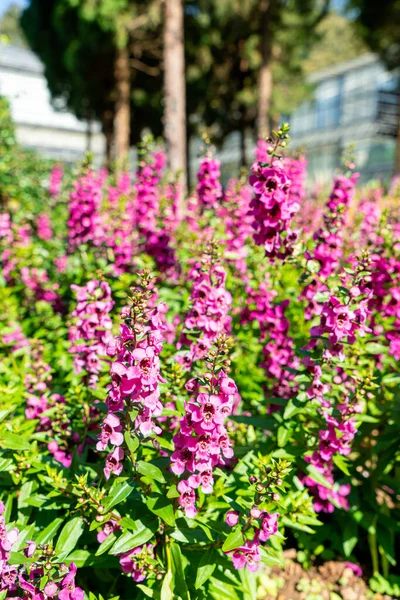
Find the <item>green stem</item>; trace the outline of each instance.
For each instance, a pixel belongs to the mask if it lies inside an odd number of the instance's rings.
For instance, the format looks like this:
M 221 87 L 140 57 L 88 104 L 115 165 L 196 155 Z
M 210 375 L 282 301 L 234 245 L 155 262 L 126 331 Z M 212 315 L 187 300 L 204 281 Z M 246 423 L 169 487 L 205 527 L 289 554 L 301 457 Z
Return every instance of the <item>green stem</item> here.
M 376 519 L 374 519 L 373 528 L 368 534 L 368 541 L 371 555 L 373 570 L 373 575 L 379 575 L 379 557 L 377 543 L 376 531 L 375 527 L 376 523 Z

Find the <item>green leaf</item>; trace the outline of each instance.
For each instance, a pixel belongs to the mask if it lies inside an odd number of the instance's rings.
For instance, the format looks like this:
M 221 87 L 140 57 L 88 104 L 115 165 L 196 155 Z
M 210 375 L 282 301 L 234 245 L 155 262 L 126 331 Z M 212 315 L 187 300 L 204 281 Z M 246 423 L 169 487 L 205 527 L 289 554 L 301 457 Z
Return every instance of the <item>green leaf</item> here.
M 238 423 L 244 423 L 242 424 L 252 425 L 261 429 L 272 429 L 276 424 L 276 420 L 273 418 L 268 418 L 261 416 L 260 417 L 256 416 L 233 415 L 229 418 Z
M 177 491 L 177 487 L 174 485 L 172 485 L 169 489 L 167 493 L 167 498 L 176 498 L 180 497 L 180 493 Z
M 104 512 L 108 512 L 112 508 L 126 499 L 132 492 L 134 488 L 127 482 L 123 482 L 115 487 L 108 496 L 107 500 L 104 505 Z
M 170 534 L 172 538 L 182 543 L 197 544 L 203 542 L 208 542 L 209 540 L 207 536 L 203 530 L 198 528 L 188 529 L 190 528 L 180 528 L 175 530 Z
M 365 345 L 365 350 L 367 353 L 374 354 L 386 354 L 388 347 L 382 344 L 375 342 L 370 342 Z
M 166 497 L 160 495 L 156 495 L 147 499 L 147 505 L 151 512 L 152 512 L 158 516 L 170 526 L 173 527 L 175 526 L 175 522 L 174 509 L 172 505 Z
M 381 553 L 384 554 L 388 561 L 392 566 L 396 566 L 396 553 L 394 547 L 394 533 L 380 526 L 379 531 L 378 538 L 379 548 Z M 394 522 L 394 529 L 395 527 L 395 520 Z
M 216 551 L 214 548 L 210 548 L 201 558 L 198 565 L 197 573 L 195 583 L 195 588 L 198 589 L 209 579 L 215 570 L 218 556 Z
M 19 509 L 23 508 L 28 506 L 27 499 L 32 495 L 33 491 L 37 488 L 37 483 L 35 486 L 33 480 L 29 480 L 24 483 L 21 487 L 19 495 L 17 504 Z
M 7 560 L 8 564 L 13 565 L 24 565 L 28 563 L 30 563 L 22 552 L 11 552 L 10 555 L 9 559 Z
M 302 411 L 304 407 L 299 407 L 295 405 L 292 399 L 288 400 L 283 414 L 283 418 L 286 420 L 289 419 L 296 414 Z
M 242 545 L 244 540 L 243 539 L 243 535 L 240 526 L 236 526 L 227 537 L 222 547 L 222 552 L 228 552 Z
M 2 432 L 0 435 L 0 445 L 6 449 L 15 450 L 32 450 L 32 447 L 28 440 L 22 436 L 9 432 Z
M 350 473 L 347 464 L 348 462 L 344 456 L 338 454 L 334 454 L 332 458 L 334 463 L 345 475 L 350 476 Z
M 165 438 L 159 436 L 155 436 L 155 438 L 160 445 L 160 447 L 164 448 L 171 451 L 174 451 L 175 447 L 173 443 Z
M 172 571 L 168 570 L 166 574 L 163 581 L 161 589 L 161 593 L 160 600 L 173 600 L 172 583 Z
M 4 420 L 7 415 L 13 411 L 14 411 L 15 407 L 14 406 L 3 410 L 0 410 L 0 422 Z
M 56 554 L 60 555 L 63 554 L 70 554 L 75 547 L 83 531 L 84 527 L 82 518 L 77 516 L 70 520 L 63 528 L 59 536 L 55 549 Z
M 78 568 L 80 568 L 90 561 L 90 557 L 92 556 L 90 552 L 85 550 L 76 550 L 68 556 L 68 562 L 70 561 L 75 563 Z
M 60 527 L 65 520 L 61 518 L 58 518 L 51 522 L 38 536 L 37 539 L 37 544 L 46 544 L 52 540 Z
M 174 584 L 174 594 L 178 595 L 183 600 L 190 600 L 190 596 L 187 585 L 182 564 L 182 556 L 180 548 L 178 544 L 172 543 L 170 548 L 171 552 Z
M 100 545 L 96 552 L 96 556 L 99 556 L 108 551 L 114 543 L 116 539 L 116 534 L 112 533 L 107 536 L 107 537 Z
M 141 527 L 133 533 L 128 532 L 123 534 L 115 543 L 112 548 L 111 553 L 114 555 L 126 552 L 149 541 L 154 535 L 153 531 L 140 523 Z
M 310 527 L 306 525 L 290 519 L 286 517 L 282 517 L 281 521 L 284 526 L 300 531 L 301 531 L 312 534 L 316 532 Z
M 357 543 L 358 539 L 358 527 L 356 522 L 351 518 L 345 520 L 343 529 L 342 533 L 343 539 L 343 547 L 344 553 L 346 558 L 349 558 L 353 550 Z
M 271 567 L 276 566 L 283 568 L 285 567 L 285 562 L 282 553 L 279 553 L 269 547 L 260 546 L 259 550 L 261 555 L 261 561 Z
M 146 586 L 142 584 L 137 584 L 136 587 L 140 589 L 145 595 L 146 596 L 150 598 L 154 598 L 155 596 L 155 590 Z
M 332 489 L 332 484 L 330 484 L 322 474 L 316 469 L 314 465 L 309 464 L 308 466 L 307 464 L 306 470 L 309 476 L 317 483 L 327 488 L 328 489 Z
M 133 454 L 135 453 L 139 445 L 139 441 L 137 437 L 138 436 L 133 436 L 129 433 L 125 431 L 124 438 L 126 443 L 132 455 Z
M 143 461 L 138 461 L 137 468 L 138 472 L 147 477 L 160 483 L 165 483 L 166 481 L 162 472 L 158 467 L 150 463 Z
M 285 427 L 283 425 L 278 428 L 277 435 L 277 443 L 280 448 L 283 448 L 287 443 L 289 439 L 290 435 L 290 430 Z

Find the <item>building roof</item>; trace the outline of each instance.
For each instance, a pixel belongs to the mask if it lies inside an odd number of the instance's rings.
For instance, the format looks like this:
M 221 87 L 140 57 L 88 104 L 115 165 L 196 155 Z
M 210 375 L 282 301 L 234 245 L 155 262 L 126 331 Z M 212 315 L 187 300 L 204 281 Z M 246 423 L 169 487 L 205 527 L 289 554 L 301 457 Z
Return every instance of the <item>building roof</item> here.
M 68 111 L 57 108 L 52 101 L 45 77 L 43 65 L 34 53 L 27 49 L 0 43 L 0 94 L 6 97 L 10 103 L 12 118 L 17 127 L 21 126 L 28 127 L 49 128 L 54 131 L 59 130 L 86 133 L 88 125 L 86 121 L 78 120 L 75 115 Z M 100 132 L 100 124 L 95 121 L 92 125 L 93 134 Z
M 4 69 L 23 71 L 27 73 L 43 73 L 44 69 L 42 64 L 38 57 L 29 49 L 0 43 L 0 66 Z
M 371 53 L 365 53 L 353 59 L 316 71 L 309 76 L 308 79 L 310 83 L 317 83 L 322 80 L 340 75 L 349 71 L 361 68 L 368 65 L 380 62 L 378 55 Z

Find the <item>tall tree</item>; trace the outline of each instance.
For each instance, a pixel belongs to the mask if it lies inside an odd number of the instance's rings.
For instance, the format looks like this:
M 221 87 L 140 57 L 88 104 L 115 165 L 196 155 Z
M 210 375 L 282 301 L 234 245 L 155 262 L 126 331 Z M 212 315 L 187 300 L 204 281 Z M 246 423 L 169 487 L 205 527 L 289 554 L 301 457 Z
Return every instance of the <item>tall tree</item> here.
M 260 52 L 261 56 L 261 62 L 259 75 L 258 94 L 258 107 L 257 111 L 258 119 L 258 137 L 261 138 L 268 136 L 269 126 L 269 116 L 272 91 L 272 43 L 271 20 L 272 9 L 271 4 L 274 0 L 261 0 L 260 8 L 261 30 Z
M 215 141 L 222 140 L 231 132 L 239 131 L 245 134 L 259 130 L 260 134 L 264 134 L 272 122 L 276 122 L 284 114 L 291 111 L 311 90 L 305 82 L 304 61 L 317 39 L 316 26 L 326 13 L 329 4 L 328 0 L 229 0 L 198 0 L 196 5 L 200 10 L 189 4 L 191 18 L 187 21 L 188 103 L 188 115 L 200 114 L 203 118 L 196 123 L 201 127 L 202 121 L 211 129 L 210 133 Z
M 356 16 L 355 21 L 363 38 L 373 51 L 377 52 L 390 70 L 400 67 L 400 0 L 381 0 L 379 3 L 374 0 L 348 0 L 348 7 L 355 12 Z M 400 173 L 400 83 L 399 81 L 398 92 L 398 117 L 395 168 L 396 173 Z
M 21 14 L 21 8 L 16 4 L 11 4 L 1 17 L 0 22 L 0 39 L 3 38 L 8 43 L 10 43 L 16 46 L 26 47 L 27 43 L 19 22 Z
M 185 68 L 183 16 L 183 7 L 182 0 L 165 0 L 164 30 L 164 135 L 167 148 L 167 154 L 170 168 L 174 171 L 182 170 L 185 184 L 186 182 L 186 95 Z
M 31 0 L 22 17 L 22 25 L 30 46 L 38 54 L 45 66 L 45 74 L 53 100 L 74 112 L 78 118 L 101 121 L 107 143 L 107 156 L 111 160 L 111 148 L 115 137 L 115 145 L 119 158 L 125 156 L 131 142 L 139 140 L 142 129 L 161 119 L 160 100 L 162 83 L 159 65 L 162 47 L 159 33 L 161 21 L 158 10 L 153 8 L 158 0 L 145 6 L 144 2 L 129 0 L 118 0 L 119 6 L 112 0 L 100 0 L 94 3 L 87 0 Z M 134 129 L 130 128 L 131 115 L 135 124 Z M 114 137 L 115 127 L 118 133 Z
M 304 62 L 304 69 L 306 73 L 311 73 L 317 70 L 330 67 L 336 64 L 350 60 L 369 51 L 369 48 L 358 33 L 353 22 L 344 15 L 335 12 L 331 12 L 318 24 L 317 31 L 319 38 Z M 340 44 L 337 43 L 340 38 Z

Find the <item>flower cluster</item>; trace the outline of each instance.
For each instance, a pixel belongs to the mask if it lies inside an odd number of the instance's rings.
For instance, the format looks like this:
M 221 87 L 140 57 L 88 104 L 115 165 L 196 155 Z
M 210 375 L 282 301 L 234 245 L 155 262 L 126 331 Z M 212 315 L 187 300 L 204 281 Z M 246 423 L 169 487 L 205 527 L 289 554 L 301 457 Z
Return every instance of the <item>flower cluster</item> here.
M 8 564 L 9 559 L 13 544 L 17 541 L 19 533 L 18 529 L 15 527 L 7 531 L 5 519 L 3 515 L 5 511 L 5 507 L 2 501 L 0 501 L 0 590 L 16 591 L 16 582 L 18 574 L 17 568 Z
M 187 472 L 189 477 L 180 481 L 177 487 L 180 494 L 178 501 L 187 516 L 194 518 L 197 512 L 195 506 L 196 498 L 195 491 L 199 486 L 206 495 L 212 493 L 214 481 L 213 476 L 213 468 L 219 465 L 224 465 L 227 459 L 233 458 L 233 449 L 224 423 L 226 419 L 232 412 L 237 388 L 235 382 L 221 370 L 217 375 L 210 373 L 203 375 L 208 384 L 204 388 L 198 380 L 192 379 L 186 384 L 186 388 L 196 394 L 185 406 L 186 413 L 180 421 L 179 432 L 173 437 L 174 451 L 171 457 L 171 471 L 179 476 Z
M 0 238 L 4 238 L 2 239 L 7 243 L 11 242 L 13 240 L 13 236 L 11 218 L 9 214 L 7 213 L 0 213 Z
M 249 516 L 243 529 L 244 530 L 252 524 L 253 526 L 254 535 L 252 540 L 246 540 L 244 544 L 230 553 L 234 567 L 238 569 L 246 568 L 249 572 L 257 572 L 261 558 L 259 549 L 260 543 L 265 543 L 270 537 L 278 532 L 278 521 L 279 513 L 269 513 L 255 505 L 250 510 Z M 238 512 L 234 511 L 229 511 L 225 518 L 227 524 L 232 527 L 239 523 L 240 516 Z
M 314 233 L 313 238 L 315 245 L 313 251 L 305 254 L 307 259 L 318 261 L 317 277 L 313 278 L 304 288 L 301 296 L 307 300 L 307 305 L 305 315 L 310 320 L 314 314 L 319 314 L 320 306 L 314 300 L 317 292 L 327 290 L 324 281 L 338 269 L 343 255 L 343 241 L 344 227 L 346 223 L 348 210 L 355 193 L 355 188 L 359 174 L 353 172 L 350 176 L 340 175 L 335 178 L 333 188 L 325 208 L 323 220 L 324 224 Z
M 315 497 L 314 507 L 317 512 L 334 512 L 335 505 L 347 509 L 348 505 L 347 497 L 350 492 L 349 484 L 338 486 L 334 484 L 334 455 L 347 456 L 351 450 L 351 444 L 357 432 L 356 423 L 353 417 L 360 409 L 357 403 L 351 400 L 346 391 L 354 392 L 353 382 L 345 382 L 345 374 L 339 369 L 334 381 L 341 382 L 345 399 L 336 407 L 341 417 L 334 417 L 331 413 L 331 404 L 327 397 L 330 391 L 330 386 L 321 382 L 322 366 L 314 362 L 309 356 L 303 359 L 313 377 L 311 386 L 307 391 L 309 398 L 317 398 L 322 408 L 320 412 L 326 426 L 318 431 L 318 449 L 304 459 L 309 463 L 327 480 L 327 486 L 308 475 L 303 478 L 304 483 Z M 349 304 L 343 304 L 338 297 L 332 296 L 322 306 L 319 324 L 311 328 L 310 333 L 312 337 L 306 348 L 311 351 L 317 346 L 319 338 L 326 339 L 326 344 L 322 352 L 322 361 L 335 359 L 345 360 L 344 344 L 354 344 L 357 336 L 362 336 L 370 330 L 367 324 L 370 314 L 368 294 L 366 298 L 358 300 L 362 290 L 353 284 Z M 357 271 L 352 282 L 358 282 L 362 288 L 363 279 L 369 279 L 369 277 L 357 277 Z M 360 260 L 358 271 L 363 272 L 365 261 Z M 358 307 L 352 307 L 357 302 Z
M 102 226 L 100 213 L 99 211 L 102 198 L 102 179 L 99 175 L 97 178 L 93 171 L 89 170 L 74 183 L 75 190 L 70 195 L 68 227 L 68 249 L 70 253 L 76 250 L 81 244 L 90 243 L 96 246 L 101 244 L 104 240 L 104 232 Z
M 25 347 L 29 347 L 30 344 L 28 339 L 24 334 L 20 325 L 14 323 L 10 323 L 10 327 L 12 327 L 12 332 L 2 335 L 2 340 L 4 344 L 11 345 L 12 352 Z
M 28 290 L 30 290 L 35 300 L 41 300 L 50 303 L 56 311 L 63 312 L 63 303 L 57 290 L 59 289 L 59 284 L 50 281 L 47 271 L 44 269 L 39 269 L 35 267 L 23 266 L 21 269 L 20 273 L 22 281 Z
M 131 180 L 129 174 L 121 174 L 116 183 L 116 186 L 108 186 L 107 192 L 107 213 L 103 214 L 102 227 L 105 233 L 106 238 L 105 242 L 112 251 L 113 259 L 113 270 L 116 276 L 128 271 L 132 268 L 134 255 L 138 247 L 137 232 L 134 231 L 134 224 L 132 220 L 133 206 L 133 190 L 131 184 Z
M 272 258 L 279 257 L 283 258 L 291 253 L 293 246 L 297 239 L 298 235 L 295 231 L 290 229 L 290 223 L 300 207 L 295 198 L 291 198 L 289 194 L 291 183 L 282 160 L 275 156 L 269 164 L 261 163 L 254 163 L 249 181 L 254 191 L 254 196 L 250 203 L 250 213 L 253 218 L 254 240 L 256 244 L 264 247 L 266 256 Z
M 225 237 L 224 244 L 226 249 L 225 258 L 233 264 L 240 274 L 245 274 L 247 269 L 246 258 L 248 254 L 248 249 L 246 245 L 247 240 L 251 238 L 252 230 L 252 218 L 249 213 L 249 209 L 251 197 L 251 188 L 242 182 L 231 178 L 228 184 L 223 197 L 223 200 L 217 212 L 218 217 L 223 221 L 225 228 Z
M 166 160 L 164 152 L 152 152 L 146 160 L 142 160 L 137 171 L 137 180 L 134 186 L 135 190 L 135 209 L 134 218 L 135 224 L 143 240 L 143 245 L 147 253 L 153 257 L 160 271 L 167 271 L 176 265 L 175 251 L 171 244 L 173 228 L 170 227 L 170 220 L 165 221 L 161 218 L 161 199 L 160 180 L 162 176 Z
M 352 344 L 356 341 L 356 332 L 362 337 L 369 329 L 367 326 L 367 320 L 370 312 L 368 306 L 368 299 L 361 300 L 358 304 L 358 308 L 352 310 L 351 305 L 344 305 L 336 296 L 331 296 L 328 301 L 322 305 L 319 324 L 311 328 L 310 334 L 313 338 L 309 344 L 307 349 L 314 349 L 318 339 L 327 336 L 330 345 L 323 352 L 323 357 L 329 360 L 333 356 L 338 356 L 342 361 L 344 358 L 343 347 L 343 343 Z
M 164 162 L 160 160 L 158 153 L 156 156 L 150 155 L 148 160 L 142 160 L 139 165 L 136 175 L 136 181 L 134 185 L 135 196 L 134 217 L 135 226 L 139 229 L 140 233 L 146 238 L 148 234 L 157 230 L 157 218 L 160 201 L 160 195 L 158 186 L 162 174 L 162 170 Z
M 284 315 L 290 301 L 276 302 L 277 291 L 270 289 L 269 281 L 265 281 L 260 284 L 257 291 L 248 286 L 246 290 L 246 307 L 242 314 L 242 323 L 257 322 L 260 329 L 260 338 L 264 359 L 260 366 L 265 370 L 268 381 L 272 380 L 273 384 L 272 389 L 268 391 L 272 397 L 288 399 L 296 392 L 293 370 L 298 368 L 300 363 L 295 355 L 293 340 L 289 333 L 289 321 Z
M 188 277 L 193 283 L 190 299 L 192 304 L 191 308 L 184 321 L 186 332 L 181 336 L 179 345 L 186 344 L 189 348 L 189 352 L 179 357 L 180 362 L 189 368 L 192 362 L 205 357 L 214 342 L 221 333 L 230 334 L 231 318 L 228 313 L 232 302 L 231 294 L 225 289 L 226 271 L 216 262 L 216 248 L 212 246 L 204 255 L 201 263 L 197 263 L 189 270 Z M 188 336 L 191 332 L 198 335 L 194 340 Z
M 123 425 L 132 413 L 133 408 L 136 412 L 132 428 L 144 436 L 150 435 L 153 430 L 157 435 L 162 431 L 153 419 L 161 414 L 162 408 L 160 397 L 159 383 L 163 381 L 161 376 L 159 355 L 162 349 L 163 339 L 165 305 L 161 302 L 153 308 L 151 304 L 151 297 L 154 292 L 150 289 L 151 281 L 147 274 L 142 274 L 141 288 L 132 288 L 132 305 L 122 308 L 121 315 L 123 322 L 120 327 L 120 335 L 109 342 L 107 349 L 107 355 L 115 359 L 110 368 L 112 384 L 107 397 L 108 414 L 103 423 L 97 446 L 97 450 L 105 450 L 108 444 L 115 447 L 108 455 L 104 472 L 107 479 L 111 473 L 119 474 L 122 470 L 122 461 L 124 457 L 124 451 L 121 447 L 123 442 Z
M 63 176 L 63 169 L 61 165 L 54 165 L 52 169 L 50 174 L 49 189 L 49 194 L 54 198 L 58 197 L 60 193 L 62 180 Z
M 40 239 L 44 240 L 48 240 L 52 239 L 53 235 L 53 229 L 52 231 L 50 216 L 46 213 L 40 213 L 37 218 L 37 234 Z
M 216 209 L 218 206 L 223 194 L 222 190 L 222 186 L 219 180 L 220 176 L 220 161 L 211 157 L 211 155 L 206 155 L 201 161 L 200 167 L 197 174 L 198 183 L 196 188 L 199 205 L 201 209 L 208 209 L 206 208 Z
M 46 600 L 57 597 L 60 600 L 84 600 L 84 591 L 74 583 L 77 571 L 76 565 L 72 562 L 68 567 L 64 562 L 59 565 L 53 565 L 49 562 L 43 567 L 36 568 L 29 573 L 28 581 L 24 575 L 24 573 L 20 573 L 17 585 L 21 588 L 23 596 L 31 600 Z M 47 583 L 41 585 L 41 578 L 44 578 L 45 569 L 47 570 L 51 567 L 51 577 L 46 577 Z
M 284 166 L 290 181 L 289 200 L 291 204 L 302 206 L 306 196 L 306 180 L 308 160 L 302 156 L 298 158 L 288 157 L 284 157 Z
M 109 314 L 115 304 L 111 297 L 111 290 L 108 283 L 91 280 L 83 287 L 72 284 L 71 288 L 76 292 L 77 305 L 71 315 L 77 321 L 69 328 L 69 339 L 72 343 L 69 351 L 75 355 L 74 362 L 75 372 L 79 373 L 85 370 L 89 376 L 89 387 L 96 387 L 101 366 L 101 356 L 105 356 L 107 345 L 112 337 L 111 330 L 112 324 Z
M 135 582 L 140 582 L 146 579 L 149 562 L 154 562 L 154 545 L 150 544 L 146 544 L 135 548 L 121 555 L 120 560 L 120 564 L 122 569 L 125 574 L 129 574 Z

